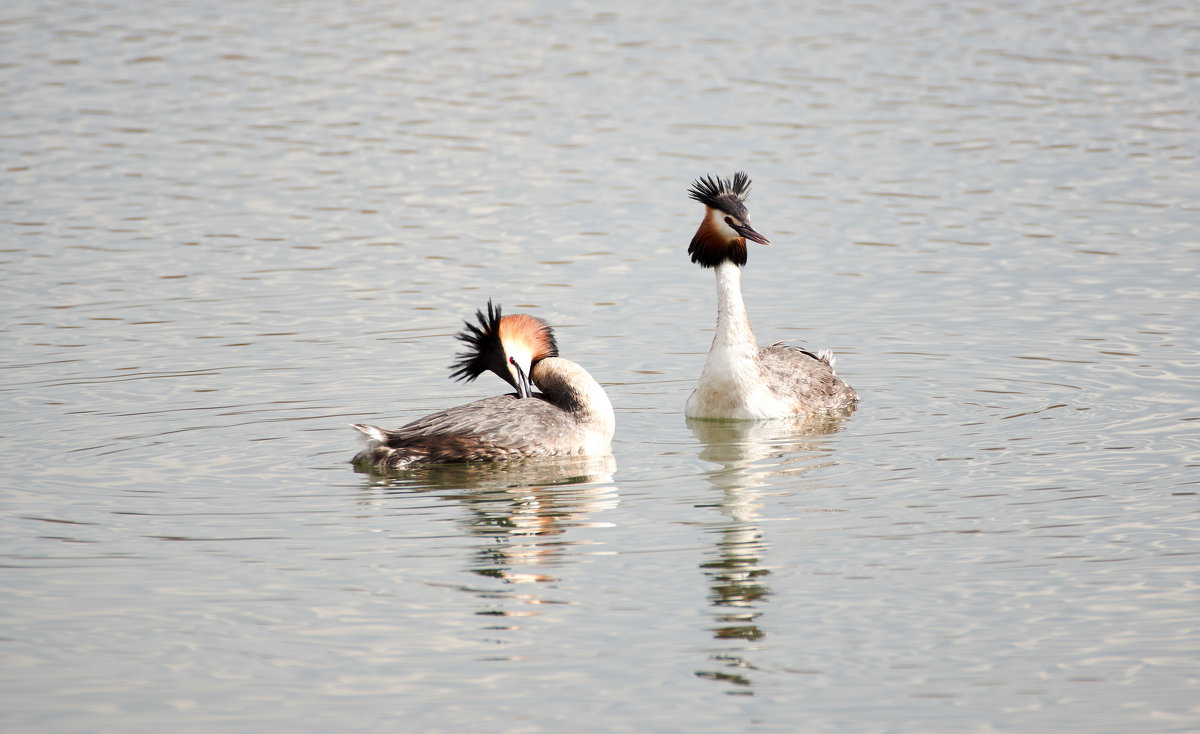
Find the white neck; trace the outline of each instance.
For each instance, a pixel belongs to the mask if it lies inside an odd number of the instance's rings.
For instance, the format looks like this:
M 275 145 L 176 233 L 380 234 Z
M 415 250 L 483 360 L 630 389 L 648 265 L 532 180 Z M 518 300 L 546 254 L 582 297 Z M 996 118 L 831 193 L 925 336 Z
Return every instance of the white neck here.
M 733 263 L 725 262 L 715 267 L 718 301 L 716 332 L 697 388 L 689 398 L 685 410 L 687 416 L 717 418 L 755 418 L 768 417 L 775 409 L 771 404 L 773 400 L 765 386 L 757 356 L 758 348 L 747 314 L 740 287 L 740 268 Z
M 565 358 L 551 357 L 539 361 L 533 367 L 531 378 L 549 401 L 571 414 L 578 423 L 587 427 L 590 437 L 597 441 L 592 454 L 611 440 L 615 427 L 615 418 L 611 403 L 602 386 L 581 366 Z
M 716 277 L 718 304 L 716 332 L 710 352 L 710 360 L 713 352 L 718 350 L 736 352 L 740 356 L 754 357 L 757 351 L 756 340 L 751 327 L 741 291 L 740 280 L 740 267 L 728 261 L 714 267 Z

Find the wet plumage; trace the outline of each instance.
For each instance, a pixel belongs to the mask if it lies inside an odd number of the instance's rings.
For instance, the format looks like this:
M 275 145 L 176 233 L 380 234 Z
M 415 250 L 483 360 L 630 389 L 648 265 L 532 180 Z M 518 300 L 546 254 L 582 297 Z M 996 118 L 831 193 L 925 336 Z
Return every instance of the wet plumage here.
M 415 463 L 471 462 L 534 457 L 602 455 L 608 452 L 615 425 L 612 407 L 602 387 L 581 366 L 560 357 L 552 329 L 541 319 L 525 314 L 502 316 L 500 308 L 489 301 L 487 316 L 477 310 L 478 325 L 468 322 L 458 337 L 467 347 L 452 366 L 452 376 L 470 382 L 486 371 L 494 372 L 517 390 L 513 394 L 494 396 L 434 413 L 393 430 L 362 424 L 353 424 L 370 442 L 352 461 L 356 466 L 378 470 L 394 469 Z M 541 390 L 532 393 L 530 383 Z
M 752 228 L 745 204 L 750 188 L 750 178 L 740 171 L 729 180 L 711 176 L 697 179 L 689 190 L 690 197 L 705 205 L 705 215 L 688 248 L 693 262 L 715 271 L 718 299 L 717 330 L 696 389 L 689 398 L 684 412 L 694 418 L 763 419 L 848 412 L 858 403 L 858 394 L 834 373 L 832 354 L 826 351 L 815 353 L 779 342 L 759 349 L 746 312 L 740 284 L 740 266 L 747 262 L 746 239 L 767 245 L 771 242 Z

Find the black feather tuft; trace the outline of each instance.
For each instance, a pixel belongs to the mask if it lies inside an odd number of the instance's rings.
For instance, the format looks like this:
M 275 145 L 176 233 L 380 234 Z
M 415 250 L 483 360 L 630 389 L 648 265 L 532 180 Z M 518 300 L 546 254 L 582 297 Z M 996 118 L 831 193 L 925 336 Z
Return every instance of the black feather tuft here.
M 457 355 L 457 359 L 451 366 L 451 377 L 457 380 L 473 381 L 485 371 L 492 370 L 499 375 L 505 374 L 500 336 L 501 307 L 492 303 L 489 298 L 487 316 L 480 310 L 476 310 L 477 326 L 469 321 L 464 322 L 466 328 L 457 334 L 456 338 L 467 346 L 467 350 Z
M 749 194 L 751 182 L 747 174 L 740 171 L 734 173 L 731 179 L 725 179 L 718 176 L 704 176 L 695 180 L 689 189 L 690 197 L 711 208 L 719 210 L 742 219 L 747 218 L 744 203 Z

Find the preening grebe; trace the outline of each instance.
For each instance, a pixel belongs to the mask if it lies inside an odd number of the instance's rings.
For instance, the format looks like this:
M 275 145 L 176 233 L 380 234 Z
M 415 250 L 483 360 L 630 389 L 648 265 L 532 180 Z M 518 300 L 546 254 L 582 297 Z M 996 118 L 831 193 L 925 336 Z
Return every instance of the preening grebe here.
M 352 425 L 370 439 L 370 445 L 353 458 L 354 465 L 378 470 L 398 468 L 413 463 L 465 462 L 551 456 L 591 456 L 608 454 L 615 426 L 614 413 L 606 393 L 587 371 L 570 360 L 560 358 L 552 329 L 542 319 L 525 314 L 501 315 L 501 309 L 489 301 L 487 316 L 477 310 L 478 326 L 466 321 L 466 328 L 456 336 L 468 346 L 452 366 L 452 376 L 470 382 L 486 371 L 492 371 L 511 384 L 518 392 L 484 399 L 435 413 L 393 430 L 363 424 Z M 542 392 L 530 392 L 530 382 Z
M 855 391 L 834 374 L 832 354 L 827 350 L 817 354 L 779 342 L 759 349 L 748 318 L 740 288 L 740 266 L 747 262 L 746 239 L 769 246 L 769 240 L 751 228 L 745 203 L 752 182 L 744 172 L 736 172 L 731 179 L 706 177 L 695 180 L 689 190 L 690 197 L 706 205 L 705 215 L 689 246 L 691 261 L 716 272 L 718 307 L 716 333 L 697 387 L 686 403 L 685 414 L 694 418 L 763 419 L 852 411 L 859 399 Z

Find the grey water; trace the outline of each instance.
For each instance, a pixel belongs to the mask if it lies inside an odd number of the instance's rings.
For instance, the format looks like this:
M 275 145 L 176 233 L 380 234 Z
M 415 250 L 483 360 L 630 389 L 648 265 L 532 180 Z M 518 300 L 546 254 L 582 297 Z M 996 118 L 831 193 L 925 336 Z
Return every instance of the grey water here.
M 748 3 L 161 3 L 16 0 L 0 12 L 0 462 L 0 726 L 7 732 L 411 731 L 416 732 L 1200 732 L 1200 8 L 1188 1 Z M 354 421 L 392 425 L 505 389 L 498 380 L 449 381 L 457 329 L 490 298 L 553 323 L 561 349 L 607 387 L 619 421 L 611 458 L 426 469 L 382 477 L 353 472 Z M 784 339 L 837 352 L 839 372 L 863 397 L 855 414 L 830 424 L 688 422 L 681 413 L 713 336 L 713 275 L 689 263 L 685 249 L 702 213 L 685 191 L 696 176 L 748 171 L 752 222 L 774 244 L 752 248 L 742 282 L 759 343 Z

